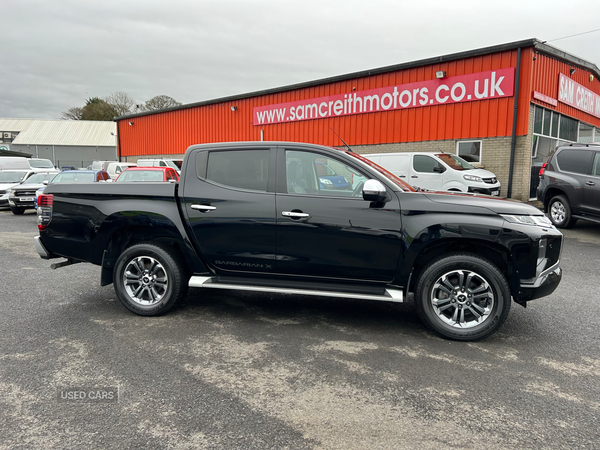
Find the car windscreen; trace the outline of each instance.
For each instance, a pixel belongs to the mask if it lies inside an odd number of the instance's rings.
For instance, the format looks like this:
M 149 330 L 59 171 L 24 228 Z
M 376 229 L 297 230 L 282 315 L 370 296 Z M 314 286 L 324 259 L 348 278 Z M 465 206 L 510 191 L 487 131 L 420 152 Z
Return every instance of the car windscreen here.
M 91 183 L 95 181 L 95 173 L 89 173 L 87 172 L 83 173 L 76 171 L 71 171 L 65 172 L 59 174 L 53 179 L 51 183 Z
M 44 168 L 53 169 L 54 167 L 51 162 L 50 160 L 36 160 L 30 159 L 29 161 L 29 165 L 33 168 Z
M 23 179 L 26 174 L 26 172 L 18 172 L 4 171 L 0 171 L 0 183 L 18 183 Z
M 164 181 L 163 170 L 159 171 L 133 170 L 132 171 L 126 170 L 117 178 L 116 182 L 138 182 L 149 181 L 153 182 L 160 181 L 158 182 Z
M 43 173 L 36 173 L 38 174 L 33 175 L 23 182 L 24 185 L 35 184 L 42 184 L 44 181 L 49 180 L 53 178 L 55 174 Z
M 445 163 L 452 169 L 459 171 L 466 170 L 475 169 L 475 167 L 470 164 L 459 156 L 445 153 L 434 154 Z
M 345 153 L 361 161 L 371 167 L 384 176 L 403 190 L 406 191 L 413 192 L 417 191 L 414 188 L 387 170 L 368 159 L 363 156 L 350 151 Z

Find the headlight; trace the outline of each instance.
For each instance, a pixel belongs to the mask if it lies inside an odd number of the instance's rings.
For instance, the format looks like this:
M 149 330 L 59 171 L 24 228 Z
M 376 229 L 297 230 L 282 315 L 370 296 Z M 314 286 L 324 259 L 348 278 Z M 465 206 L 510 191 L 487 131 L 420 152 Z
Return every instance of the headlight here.
M 515 223 L 529 225 L 547 227 L 553 227 L 552 222 L 545 216 L 541 215 L 537 216 L 527 215 L 507 215 L 501 214 L 501 218 L 502 217 L 507 221 L 511 223 Z
M 483 181 L 481 177 L 476 176 L 472 175 L 463 175 L 463 177 L 465 180 L 477 182 L 481 182 Z

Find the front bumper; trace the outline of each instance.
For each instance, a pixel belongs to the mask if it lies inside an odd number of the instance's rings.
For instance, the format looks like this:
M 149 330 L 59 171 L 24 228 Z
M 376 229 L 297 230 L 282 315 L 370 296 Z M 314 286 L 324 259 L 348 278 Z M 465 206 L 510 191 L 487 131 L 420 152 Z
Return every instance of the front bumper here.
M 562 278 L 562 270 L 557 262 L 555 265 L 547 269 L 540 274 L 533 283 L 521 283 L 520 288 L 520 301 L 524 302 L 550 295 L 558 286 Z
M 492 188 L 475 187 L 469 186 L 468 188 L 468 192 L 469 192 L 488 195 L 495 196 L 499 196 L 500 190 L 500 186 Z

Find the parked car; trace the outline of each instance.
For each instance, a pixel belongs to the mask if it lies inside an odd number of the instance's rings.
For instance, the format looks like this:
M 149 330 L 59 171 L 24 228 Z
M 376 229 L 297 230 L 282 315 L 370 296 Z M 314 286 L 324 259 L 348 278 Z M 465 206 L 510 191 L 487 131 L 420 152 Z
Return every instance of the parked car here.
M 413 186 L 426 190 L 443 191 L 470 192 L 499 196 L 501 185 L 494 173 L 480 168 L 475 167 L 457 155 L 447 153 L 411 152 L 401 153 L 366 154 L 362 156 L 381 166 Z
M 0 173 L 0 207 L 8 207 L 8 191 L 13 187 L 18 185 L 27 178 L 31 175 L 36 173 L 30 170 L 2 170 Z
M 114 284 L 116 295 L 125 307 L 139 315 L 164 314 L 186 297 L 188 287 L 308 295 L 393 302 L 402 302 L 413 293 L 416 310 L 425 324 L 444 337 L 461 340 L 482 339 L 497 330 L 507 318 L 513 300 L 521 305 L 554 292 L 562 277 L 560 262 L 563 236 L 539 209 L 524 203 L 478 195 L 454 195 L 443 192 L 418 192 L 389 172 L 356 153 L 310 144 L 262 141 L 191 145 L 185 156 L 180 183 L 104 183 L 100 185 L 50 185 L 38 201 L 38 235 L 34 240 L 36 250 L 43 259 L 67 258 L 55 266 L 59 267 L 85 261 L 101 266 L 100 285 Z M 338 173 L 356 173 L 366 178 L 360 189 L 346 190 L 321 188 L 316 171 L 317 162 L 324 162 Z M 120 176 L 139 173 L 142 167 L 125 170 Z M 303 174 L 304 192 L 294 190 Z M 301 163 L 303 171 L 299 172 L 293 162 Z
M 128 182 L 174 182 L 179 181 L 179 176 L 175 170 L 169 167 L 130 167 L 121 172 L 115 181 L 119 183 Z
M 0 156 L 0 171 L 11 170 L 31 170 L 31 168 L 25 157 L 16 157 Z
M 27 161 L 31 169 L 37 171 L 44 171 L 51 170 L 55 169 L 55 168 L 51 160 L 47 159 L 39 158 L 27 158 Z
M 138 167 L 170 167 L 176 170 L 179 175 L 180 173 L 183 160 L 181 159 L 138 159 L 137 164 Z
M 559 146 L 542 166 L 539 172 L 540 181 L 537 190 L 537 199 L 544 205 L 544 212 L 549 213 L 549 218 L 557 228 L 571 228 L 578 219 L 600 223 L 600 144 L 574 144 Z
M 109 175 L 106 171 L 78 170 L 71 170 L 67 171 L 64 171 L 58 174 L 47 183 L 47 185 L 58 183 L 73 183 L 78 184 L 98 182 L 104 182 L 111 181 Z M 46 185 L 45 185 L 37 189 L 34 201 L 34 208 L 37 209 L 37 201 L 39 196 L 44 192 Z
M 112 163 L 117 161 L 102 161 L 98 160 L 100 161 L 93 161 L 91 165 L 89 167 L 88 165 L 88 170 L 101 171 L 107 171 L 108 166 L 111 162 Z
M 26 209 L 34 209 L 34 203 L 36 196 L 36 191 L 41 187 L 43 187 L 59 172 L 55 170 L 54 171 L 44 172 L 39 172 L 32 175 L 20 184 L 9 189 L 8 196 L 8 200 L 9 206 L 12 212 L 17 215 L 23 214 Z
M 112 162 L 108 164 L 108 165 L 106 170 L 113 181 L 119 176 L 121 172 L 130 167 L 136 167 L 137 165 L 136 163 L 124 162 Z

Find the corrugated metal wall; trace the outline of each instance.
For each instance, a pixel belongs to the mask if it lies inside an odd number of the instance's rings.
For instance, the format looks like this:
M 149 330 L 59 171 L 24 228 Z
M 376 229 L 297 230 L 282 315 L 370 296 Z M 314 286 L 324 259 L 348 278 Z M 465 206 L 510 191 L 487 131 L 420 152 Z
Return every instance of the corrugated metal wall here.
M 297 141 L 328 145 L 340 145 L 339 139 L 330 131 L 331 126 L 349 145 L 369 145 L 387 143 L 508 136 L 512 134 L 512 121 L 515 97 L 416 108 L 260 126 L 252 125 L 254 107 L 347 93 L 372 89 L 434 79 L 436 70 L 445 70 L 448 77 L 517 66 L 517 49 L 439 64 L 424 66 L 383 74 L 228 102 L 202 106 L 121 120 L 118 124 L 122 156 L 169 154 L 182 154 L 190 145 L 202 143 L 234 141 L 260 140 L 262 128 L 265 140 Z M 522 51 L 520 108 L 517 135 L 527 134 L 528 118 L 528 107 L 531 97 L 531 78 L 532 48 Z M 236 112 L 230 109 L 236 105 Z
M 558 60 L 542 54 L 535 54 L 536 59 L 533 63 L 532 78 L 533 89 L 554 99 L 558 99 L 559 81 L 559 73 L 562 73 L 574 81 L 599 95 L 600 95 L 600 82 L 596 79 L 590 80 L 591 72 L 576 66 Z M 566 104 L 560 102 L 554 107 L 536 99 L 532 99 L 533 102 L 547 108 L 569 116 L 590 124 L 600 127 L 600 119 L 597 118 Z M 572 68 L 576 69 L 572 75 L 569 73 Z

